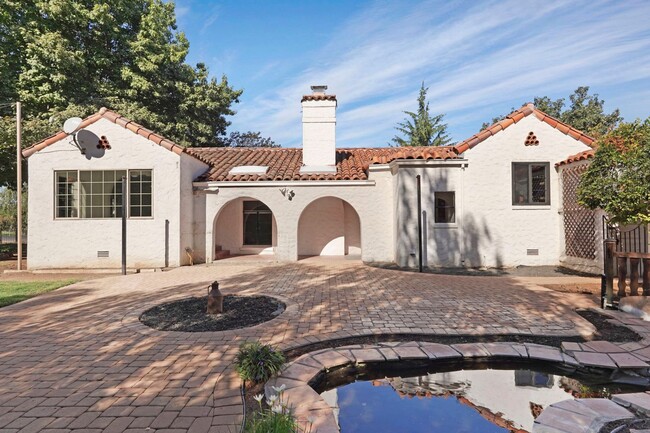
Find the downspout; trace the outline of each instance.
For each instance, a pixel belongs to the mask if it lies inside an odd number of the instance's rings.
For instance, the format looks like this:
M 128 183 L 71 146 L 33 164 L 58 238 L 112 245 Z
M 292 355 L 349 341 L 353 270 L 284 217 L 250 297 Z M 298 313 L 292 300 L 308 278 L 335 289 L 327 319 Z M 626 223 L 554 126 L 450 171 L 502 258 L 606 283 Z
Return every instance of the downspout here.
M 464 186 L 465 170 L 468 164 L 461 164 L 461 175 L 460 196 L 461 200 L 459 200 L 460 204 L 459 221 L 459 244 L 461 264 L 462 267 L 465 267 L 465 263 L 464 224 L 464 219 L 465 197 Z
M 422 227 L 422 216 L 421 193 L 421 175 L 416 175 L 417 187 L 417 201 L 418 223 L 418 256 L 419 272 L 423 272 L 423 250 Z

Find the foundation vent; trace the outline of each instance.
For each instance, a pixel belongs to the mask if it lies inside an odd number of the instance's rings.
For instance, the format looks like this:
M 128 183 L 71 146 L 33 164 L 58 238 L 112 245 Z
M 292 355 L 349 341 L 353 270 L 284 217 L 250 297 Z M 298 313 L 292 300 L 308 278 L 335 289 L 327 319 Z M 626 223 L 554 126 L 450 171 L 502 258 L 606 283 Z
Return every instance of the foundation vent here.
M 527 249 L 527 255 L 530 256 L 538 256 L 539 254 L 539 249 Z
M 109 251 L 97 251 L 97 257 L 100 258 L 108 258 L 109 256 Z

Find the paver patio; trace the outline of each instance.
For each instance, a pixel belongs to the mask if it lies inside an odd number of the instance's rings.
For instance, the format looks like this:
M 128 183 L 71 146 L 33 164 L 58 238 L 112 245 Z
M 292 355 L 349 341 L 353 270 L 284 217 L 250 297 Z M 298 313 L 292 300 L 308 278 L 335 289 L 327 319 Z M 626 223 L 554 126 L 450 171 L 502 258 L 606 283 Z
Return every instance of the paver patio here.
M 235 432 L 243 416 L 238 379 L 230 367 L 240 342 L 255 337 L 285 349 L 313 342 L 357 335 L 399 333 L 420 334 L 521 334 L 565 336 L 591 332 L 592 326 L 572 311 L 577 306 L 590 306 L 589 300 L 583 296 L 555 292 L 506 277 L 446 276 L 378 269 L 347 261 L 303 262 L 281 266 L 268 262 L 222 262 L 209 266 L 186 267 L 162 273 L 147 273 L 86 281 L 0 310 L 0 431 L 5 432 L 123 432 Z M 154 331 L 140 324 L 136 317 L 148 307 L 175 298 L 204 295 L 209 282 L 219 279 L 223 293 L 255 294 L 265 293 L 285 300 L 288 309 L 275 320 L 245 330 L 194 334 Z

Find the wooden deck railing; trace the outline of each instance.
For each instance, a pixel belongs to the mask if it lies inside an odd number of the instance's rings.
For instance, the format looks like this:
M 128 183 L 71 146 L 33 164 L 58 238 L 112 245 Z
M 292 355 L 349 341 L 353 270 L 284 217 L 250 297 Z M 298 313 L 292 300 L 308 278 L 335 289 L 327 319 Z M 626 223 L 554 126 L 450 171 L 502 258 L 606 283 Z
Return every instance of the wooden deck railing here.
M 609 301 L 613 298 L 614 278 L 618 278 L 616 297 L 620 299 L 627 296 L 628 280 L 628 270 L 629 272 L 629 282 L 630 296 L 650 296 L 650 253 L 626 252 L 619 252 L 615 251 L 616 243 L 609 240 L 605 242 L 605 276 L 606 294 Z M 639 281 L 641 278 L 641 284 L 642 292 L 639 294 Z

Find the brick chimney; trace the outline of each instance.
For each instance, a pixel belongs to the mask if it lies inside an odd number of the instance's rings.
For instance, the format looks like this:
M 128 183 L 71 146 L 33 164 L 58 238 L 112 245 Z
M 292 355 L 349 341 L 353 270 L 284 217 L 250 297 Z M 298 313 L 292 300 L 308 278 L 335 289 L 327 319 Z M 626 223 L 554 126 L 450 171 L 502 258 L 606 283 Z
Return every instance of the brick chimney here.
M 299 172 L 304 173 L 332 173 L 336 172 L 335 129 L 336 125 L 336 111 L 337 103 L 336 96 L 326 94 L 327 86 L 320 85 L 311 87 L 313 94 L 302 96 L 303 154 L 303 166 Z

